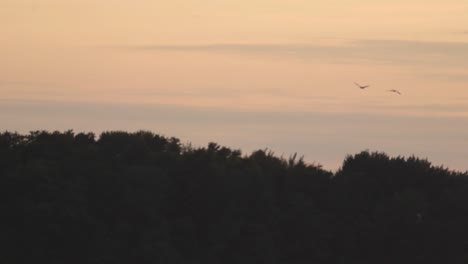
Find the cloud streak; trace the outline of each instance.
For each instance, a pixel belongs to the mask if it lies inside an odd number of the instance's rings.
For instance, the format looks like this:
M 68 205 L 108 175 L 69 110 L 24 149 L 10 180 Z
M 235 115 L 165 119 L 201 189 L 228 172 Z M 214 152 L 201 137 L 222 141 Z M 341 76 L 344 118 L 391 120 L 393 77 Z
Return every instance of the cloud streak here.
M 468 60 L 466 60 L 466 54 L 468 54 L 468 43 L 460 42 L 440 42 L 418 41 L 396 40 L 357 40 L 345 43 L 328 45 L 322 44 L 240 44 L 233 43 L 198 45 L 150 45 L 132 46 L 126 47 L 134 50 L 147 51 L 167 51 L 225 53 L 249 55 L 285 56 L 290 57 L 299 58 L 311 61 L 323 61 L 323 60 L 346 63 L 356 63 L 364 61 L 380 63 L 417 64 L 425 64 L 437 67 L 441 66 L 446 67 L 468 67 Z
M 0 112 L 11 114 L 25 114 L 32 117 L 38 115 L 61 117 L 91 117 L 99 119 L 119 119 L 123 120 L 160 121 L 188 124 L 202 124 L 206 123 L 219 124 L 223 123 L 236 124 L 264 124 L 277 123 L 310 125 L 303 120 L 316 120 L 320 124 L 338 122 L 349 123 L 355 126 L 358 122 L 363 124 L 374 123 L 399 122 L 406 120 L 410 123 L 419 122 L 430 124 L 430 120 L 439 119 L 433 116 L 437 113 L 467 113 L 465 116 L 455 115 L 448 115 L 438 122 L 464 121 L 459 123 L 466 127 L 468 122 L 468 106 L 461 104 L 454 105 L 438 104 L 414 105 L 400 105 L 396 106 L 384 105 L 374 105 L 375 110 L 380 109 L 393 110 L 415 110 L 422 111 L 429 114 L 424 116 L 403 114 L 399 115 L 391 112 L 373 111 L 360 111 L 352 112 L 348 111 L 332 112 L 308 111 L 294 111 L 288 112 L 280 111 L 236 110 L 213 107 L 188 106 L 161 104 L 113 103 L 64 101 L 30 100 L 0 100 Z

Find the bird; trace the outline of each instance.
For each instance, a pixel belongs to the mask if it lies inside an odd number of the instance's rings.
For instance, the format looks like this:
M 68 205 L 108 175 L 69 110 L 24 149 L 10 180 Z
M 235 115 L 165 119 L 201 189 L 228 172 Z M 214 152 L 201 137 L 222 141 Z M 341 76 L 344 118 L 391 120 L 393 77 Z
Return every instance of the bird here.
M 387 90 L 387 91 L 399 94 L 400 96 L 401 94 L 402 93 L 397 90 L 393 89 L 391 90 Z
M 355 82 L 354 84 L 360 88 L 360 89 L 364 89 L 370 86 L 368 85 L 362 86 Z

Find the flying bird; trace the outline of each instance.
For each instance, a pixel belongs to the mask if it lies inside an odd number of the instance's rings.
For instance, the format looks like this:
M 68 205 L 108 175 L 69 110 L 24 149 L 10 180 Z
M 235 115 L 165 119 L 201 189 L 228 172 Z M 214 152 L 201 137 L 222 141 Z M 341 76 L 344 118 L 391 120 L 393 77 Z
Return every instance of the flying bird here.
M 360 89 L 364 89 L 370 86 L 368 85 L 362 86 L 355 82 L 354 84 L 360 88 Z
M 400 96 L 401 94 L 402 93 L 397 90 L 393 89 L 391 90 L 387 90 L 387 91 L 399 94 Z

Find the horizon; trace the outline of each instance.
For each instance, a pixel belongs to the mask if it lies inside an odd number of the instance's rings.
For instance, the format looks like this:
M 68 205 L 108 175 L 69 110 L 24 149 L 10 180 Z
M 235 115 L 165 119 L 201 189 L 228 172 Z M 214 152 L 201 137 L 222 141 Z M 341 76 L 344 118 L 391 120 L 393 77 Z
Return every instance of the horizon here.
M 310 163 L 322 164 L 326 170 L 336 170 L 345 157 L 366 150 L 384 152 L 391 156 L 416 156 L 458 171 L 468 171 L 468 73 L 468 21 L 466 17 L 468 3 L 454 0 L 445 1 L 399 0 L 388 3 L 378 3 L 368 0 L 315 1 L 293 0 L 288 2 L 259 0 L 244 2 L 232 1 L 168 1 L 164 2 L 115 0 L 112 4 L 87 0 L 0 0 L 0 44 L 0 115 L 1 129 L 26 133 L 33 130 L 73 130 L 77 132 L 128 131 L 147 130 L 201 146 L 212 142 L 248 153 L 256 149 L 268 149 L 286 157 L 296 153 Z M 355 82 L 369 87 L 362 90 L 355 86 Z M 392 89 L 400 91 L 403 95 L 387 92 Z

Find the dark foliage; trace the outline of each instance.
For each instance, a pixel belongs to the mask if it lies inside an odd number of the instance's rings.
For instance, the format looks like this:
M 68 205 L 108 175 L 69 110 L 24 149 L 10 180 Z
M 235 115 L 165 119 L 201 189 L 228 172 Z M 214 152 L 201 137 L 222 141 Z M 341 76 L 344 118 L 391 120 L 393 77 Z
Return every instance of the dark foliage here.
M 7 132 L 0 134 L 0 209 L 2 213 L 0 229 L 0 263 L 113 263 L 282 263 L 292 264 L 313 263 L 466 263 L 468 259 L 468 175 L 433 166 L 428 161 L 415 158 L 389 157 L 383 153 L 364 152 L 346 158 L 341 169 L 334 174 L 296 158 L 282 159 L 263 149 L 244 157 L 240 152 L 211 143 L 205 148 L 195 148 L 181 144 L 178 139 L 165 137 L 142 131 L 137 133 L 105 132 L 97 139 L 94 134 L 37 131 L 26 135 Z

